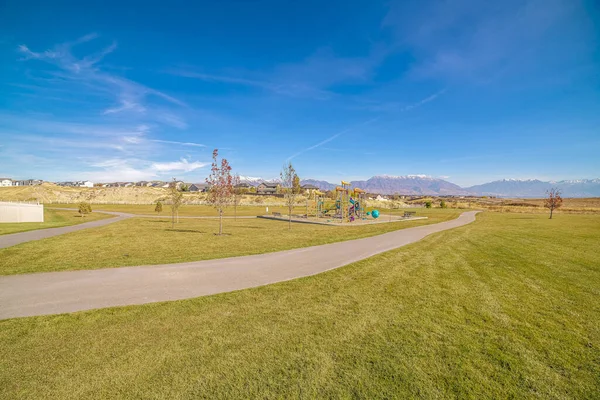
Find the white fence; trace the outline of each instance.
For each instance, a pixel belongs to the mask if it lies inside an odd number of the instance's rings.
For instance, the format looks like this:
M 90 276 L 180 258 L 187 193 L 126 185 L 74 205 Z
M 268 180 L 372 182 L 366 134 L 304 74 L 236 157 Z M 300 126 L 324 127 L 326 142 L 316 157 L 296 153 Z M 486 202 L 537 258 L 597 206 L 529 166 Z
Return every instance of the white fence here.
M 44 209 L 42 204 L 36 203 L 14 202 L 8 202 L 0 201 L 0 223 L 9 223 L 32 222 L 44 222 Z

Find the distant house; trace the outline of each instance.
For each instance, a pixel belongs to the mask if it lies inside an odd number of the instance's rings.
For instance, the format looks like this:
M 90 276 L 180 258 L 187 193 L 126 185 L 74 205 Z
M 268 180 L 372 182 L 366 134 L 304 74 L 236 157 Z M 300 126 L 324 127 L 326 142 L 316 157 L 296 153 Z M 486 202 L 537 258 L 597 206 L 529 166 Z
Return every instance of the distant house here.
M 303 191 L 307 194 L 312 193 L 313 191 L 317 191 L 320 189 L 316 186 L 311 184 L 306 184 L 302 186 L 301 187 L 302 191 Z
M 245 182 L 244 183 L 240 183 L 234 186 L 237 189 L 249 189 L 253 187 L 253 186 Z
M 138 183 L 137 181 L 135 185 L 138 186 L 145 187 L 150 185 L 150 182 L 144 181 L 139 181 Z
M 89 181 L 82 181 L 77 183 L 79 187 L 84 187 L 93 188 L 94 186 L 93 182 Z
M 58 182 L 57 185 L 67 187 L 72 187 L 77 185 L 73 182 L 67 181 L 65 182 Z
M 279 188 L 279 184 L 275 183 L 271 183 L 263 182 L 257 186 L 257 193 L 262 194 L 276 194 Z
M 12 179 L 8 178 L 0 178 L 0 186 L 3 187 L 13 186 L 13 182 Z
M 160 181 L 156 181 L 151 183 L 148 185 L 151 187 L 162 187 L 164 184 L 165 183 Z
M 40 180 L 28 179 L 29 180 L 25 180 L 13 181 L 13 186 L 27 186 L 40 185 L 44 182 Z
M 209 185 L 205 183 L 199 183 L 195 184 L 190 184 L 188 190 L 191 192 L 207 192 L 209 189 Z

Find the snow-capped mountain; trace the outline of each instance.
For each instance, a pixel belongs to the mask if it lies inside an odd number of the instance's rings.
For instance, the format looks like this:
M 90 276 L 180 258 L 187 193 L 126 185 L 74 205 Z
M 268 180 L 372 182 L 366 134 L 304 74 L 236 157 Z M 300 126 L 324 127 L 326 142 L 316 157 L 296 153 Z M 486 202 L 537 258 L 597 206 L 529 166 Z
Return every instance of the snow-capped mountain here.
M 280 182 L 280 178 L 265 179 L 260 177 L 240 176 L 239 175 L 240 183 L 246 183 L 253 186 L 257 186 L 261 183 L 266 182 L 272 182 L 270 183 L 276 182 Z
M 307 179 L 300 181 L 301 186 L 306 185 L 312 185 L 318 187 L 318 188 L 323 191 L 334 190 L 337 185 L 328 182 L 323 180 Z
M 365 181 L 355 181 L 351 182 L 354 187 L 358 187 L 372 193 L 388 194 L 423 195 L 465 195 L 469 193 L 457 185 L 441 179 L 423 175 L 415 175 L 397 176 L 382 175 L 375 176 Z
M 600 179 L 588 179 L 553 181 L 543 181 L 535 179 L 520 180 L 518 179 L 505 179 L 465 188 L 469 191 L 479 195 L 487 195 L 503 197 L 544 197 L 547 191 L 552 188 L 558 188 L 562 193 L 562 197 L 595 197 L 600 196 Z
M 446 180 L 425 175 L 405 175 L 401 176 L 385 175 L 378 175 L 365 180 L 351 181 L 352 187 L 358 187 L 371 193 L 388 194 L 419 195 L 482 195 L 504 197 L 544 197 L 547 190 L 554 187 L 561 190 L 563 197 L 600 197 L 600 179 L 585 179 L 554 181 L 543 181 L 536 179 L 504 179 L 470 187 L 463 188 Z M 322 180 L 310 179 L 302 179 L 300 185 L 313 185 L 324 191 L 335 189 L 341 183 L 333 183 Z M 241 181 L 256 186 L 263 182 L 280 182 L 279 178 L 269 179 L 241 176 Z

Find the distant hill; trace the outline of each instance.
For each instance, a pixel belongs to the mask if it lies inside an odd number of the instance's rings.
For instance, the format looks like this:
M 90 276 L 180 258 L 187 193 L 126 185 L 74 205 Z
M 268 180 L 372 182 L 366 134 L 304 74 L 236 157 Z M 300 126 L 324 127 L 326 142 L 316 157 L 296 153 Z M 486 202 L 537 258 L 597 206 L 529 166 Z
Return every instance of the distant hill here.
M 301 180 L 300 184 L 303 185 L 313 185 L 317 187 L 321 190 L 323 191 L 334 190 L 337 185 L 321 180 L 307 179 L 305 180 Z
M 560 189 L 563 197 L 596 197 L 600 196 L 600 179 L 592 179 L 553 181 L 530 180 L 504 179 L 470 187 L 465 189 L 475 194 L 505 197 L 545 197 L 546 191 L 554 187 Z
M 422 195 L 467 195 L 471 193 L 457 185 L 441 179 L 420 175 L 394 176 L 382 175 L 380 176 L 375 176 L 365 181 L 351 181 L 352 185 L 372 193 L 387 194 Z
M 351 181 L 352 187 L 357 187 L 371 193 L 386 194 L 419 195 L 482 195 L 502 197 L 544 197 L 547 190 L 553 187 L 560 188 L 564 197 L 600 197 L 600 179 L 592 179 L 553 181 L 506 179 L 464 188 L 445 180 L 422 175 L 391 176 L 387 175 L 378 175 L 365 180 Z M 333 183 L 322 180 L 310 179 L 301 180 L 301 185 L 311 184 L 324 191 L 333 190 L 340 183 Z M 268 180 L 261 178 L 241 177 L 242 182 L 246 182 L 252 185 L 256 186 L 262 182 L 274 182 L 279 180 L 275 179 Z

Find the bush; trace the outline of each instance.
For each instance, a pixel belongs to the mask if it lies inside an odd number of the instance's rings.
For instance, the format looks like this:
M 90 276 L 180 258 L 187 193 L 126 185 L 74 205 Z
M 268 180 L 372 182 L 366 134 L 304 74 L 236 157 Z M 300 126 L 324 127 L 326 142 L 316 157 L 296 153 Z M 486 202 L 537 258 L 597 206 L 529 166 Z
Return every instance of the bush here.
M 163 206 L 161 201 L 160 200 L 156 202 L 155 213 L 156 211 L 159 215 L 163 210 Z
M 86 202 L 80 202 L 78 206 L 78 210 L 79 214 L 83 217 L 85 217 L 85 215 L 92 212 L 92 209 L 90 204 Z
M 447 208 L 447 205 L 445 201 L 443 200 L 441 200 L 440 204 L 440 208 Z
M 425 207 L 429 209 L 432 207 L 432 202 L 430 201 L 426 201 L 425 203 Z

